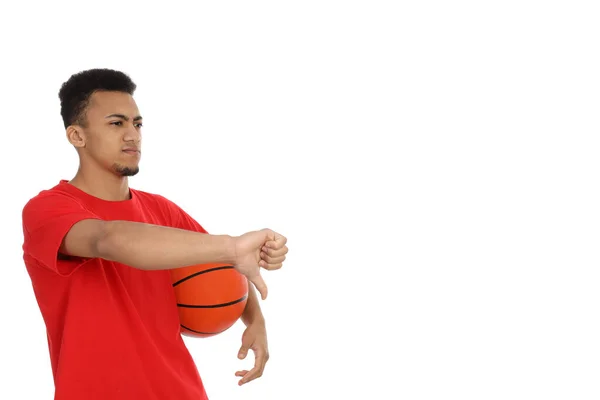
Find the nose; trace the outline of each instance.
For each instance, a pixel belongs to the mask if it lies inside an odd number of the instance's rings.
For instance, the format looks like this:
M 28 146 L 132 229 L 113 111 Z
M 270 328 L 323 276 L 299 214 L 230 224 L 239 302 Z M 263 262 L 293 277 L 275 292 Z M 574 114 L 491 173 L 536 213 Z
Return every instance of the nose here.
M 123 140 L 127 142 L 128 142 L 132 141 L 137 143 L 141 141 L 141 133 L 137 127 L 133 124 L 137 124 L 137 121 L 136 123 L 129 125 L 128 128 L 125 133 Z

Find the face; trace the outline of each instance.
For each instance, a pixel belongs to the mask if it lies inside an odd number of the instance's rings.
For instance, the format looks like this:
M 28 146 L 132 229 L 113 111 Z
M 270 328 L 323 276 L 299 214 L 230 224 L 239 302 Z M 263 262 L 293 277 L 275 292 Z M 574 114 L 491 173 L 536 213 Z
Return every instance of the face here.
M 135 102 L 132 96 L 126 93 L 118 92 L 94 92 L 91 97 L 85 113 L 85 127 L 77 125 L 67 128 L 67 134 L 69 139 L 79 150 L 82 163 L 93 163 L 97 166 L 120 176 L 133 176 L 139 172 L 139 163 L 141 156 L 141 132 L 142 120 Z

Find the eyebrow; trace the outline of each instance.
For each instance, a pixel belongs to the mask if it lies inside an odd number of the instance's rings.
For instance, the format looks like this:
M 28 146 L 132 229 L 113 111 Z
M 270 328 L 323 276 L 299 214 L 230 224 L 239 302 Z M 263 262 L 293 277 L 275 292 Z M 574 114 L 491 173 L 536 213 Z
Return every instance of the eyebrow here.
M 115 117 L 123 119 L 126 121 L 129 121 L 129 117 L 126 116 L 122 114 L 112 114 L 105 117 L 106 119 Z M 133 121 L 135 121 L 142 120 L 142 116 L 139 115 L 135 117 L 134 116 Z

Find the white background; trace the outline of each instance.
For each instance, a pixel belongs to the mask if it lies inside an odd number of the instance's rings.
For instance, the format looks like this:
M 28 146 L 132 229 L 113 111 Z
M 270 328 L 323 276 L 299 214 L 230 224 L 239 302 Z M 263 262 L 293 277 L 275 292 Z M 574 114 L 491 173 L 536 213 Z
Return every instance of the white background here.
M 598 126 L 600 105 L 599 14 L 593 2 L 573 1 L 311 1 L 131 2 L 17 2 L 0 8 L 1 73 L 0 80 L 2 201 L 0 230 L 3 273 L 0 282 L 0 399 L 52 399 L 53 388 L 44 327 L 22 259 L 21 208 L 32 195 L 76 174 L 78 159 L 65 137 L 59 111 L 58 88 L 71 74 L 87 68 L 110 67 L 129 73 L 139 87 L 135 96 L 144 119 L 144 154 L 139 175 L 130 180 L 132 187 L 163 194 L 183 207 L 212 233 L 238 234 L 268 226 L 287 236 L 290 253 L 283 269 L 263 274 L 271 292 L 261 306 L 267 319 L 271 357 L 263 377 L 240 389 L 233 372 L 252 364 L 252 354 L 243 362 L 236 358 L 243 329 L 241 322 L 214 339 L 186 339 L 212 400 L 237 399 L 598 399 L 600 395 L 599 185 Z

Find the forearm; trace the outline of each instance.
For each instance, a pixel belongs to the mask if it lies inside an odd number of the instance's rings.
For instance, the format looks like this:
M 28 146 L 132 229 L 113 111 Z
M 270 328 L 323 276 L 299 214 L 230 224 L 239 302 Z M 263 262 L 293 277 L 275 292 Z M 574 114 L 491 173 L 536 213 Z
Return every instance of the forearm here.
M 248 299 L 244 310 L 241 317 L 243 323 L 247 326 L 251 324 L 256 322 L 260 322 L 264 324 L 264 317 L 260 308 L 257 295 L 253 285 L 249 283 L 248 286 Z
M 235 250 L 232 237 L 227 235 L 212 235 L 179 229 L 154 225 L 124 221 L 112 221 L 106 223 L 106 233 L 98 243 L 98 252 L 102 258 L 128 265 L 135 268 L 149 270 L 170 269 L 199 264 L 214 262 L 233 263 L 235 258 Z

